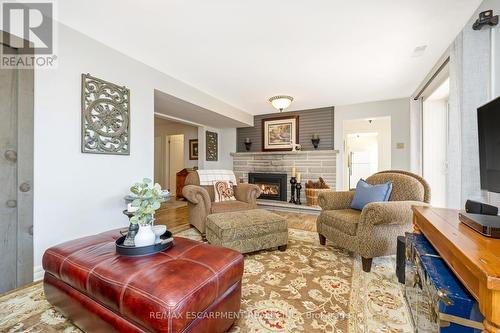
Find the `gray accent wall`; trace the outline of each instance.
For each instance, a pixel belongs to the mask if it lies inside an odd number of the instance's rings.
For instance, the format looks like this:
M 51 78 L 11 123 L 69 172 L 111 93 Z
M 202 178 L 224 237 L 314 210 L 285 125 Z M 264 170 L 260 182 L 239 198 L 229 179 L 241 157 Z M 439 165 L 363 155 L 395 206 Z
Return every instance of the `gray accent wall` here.
M 315 150 L 311 142 L 311 138 L 314 133 L 318 134 L 320 138 L 320 142 L 318 150 L 334 150 L 334 107 L 329 107 L 289 112 L 276 113 L 254 116 L 254 127 L 237 128 L 237 152 L 246 152 L 244 141 L 248 136 L 252 142 L 251 152 L 258 152 L 262 151 L 262 119 L 273 118 L 283 116 L 299 116 L 299 142 L 302 146 L 302 150 Z

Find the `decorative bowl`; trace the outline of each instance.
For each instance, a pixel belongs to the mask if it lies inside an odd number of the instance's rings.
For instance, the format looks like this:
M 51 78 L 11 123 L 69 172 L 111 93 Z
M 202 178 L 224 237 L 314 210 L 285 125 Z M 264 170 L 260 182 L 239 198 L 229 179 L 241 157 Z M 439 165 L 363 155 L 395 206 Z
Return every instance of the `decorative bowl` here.
M 161 241 L 160 236 L 164 234 L 166 232 L 167 228 L 165 225 L 154 225 L 153 227 L 152 225 L 152 230 L 155 235 L 156 239 L 155 240 L 155 244 L 160 242 Z

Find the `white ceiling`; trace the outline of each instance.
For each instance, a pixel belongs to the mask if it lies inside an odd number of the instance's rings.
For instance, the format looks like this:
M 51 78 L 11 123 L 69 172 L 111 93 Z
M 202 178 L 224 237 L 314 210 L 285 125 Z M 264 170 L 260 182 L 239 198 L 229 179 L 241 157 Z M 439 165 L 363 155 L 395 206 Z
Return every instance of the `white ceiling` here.
M 251 0 L 140 0 L 60 0 L 58 4 L 58 18 L 62 22 L 120 51 L 251 114 L 269 113 L 274 111 L 266 100 L 276 94 L 290 94 L 296 99 L 289 110 L 305 109 L 403 97 L 409 97 L 477 8 L 482 0 Z M 413 56 L 414 48 L 427 44 L 425 52 L 419 57 Z

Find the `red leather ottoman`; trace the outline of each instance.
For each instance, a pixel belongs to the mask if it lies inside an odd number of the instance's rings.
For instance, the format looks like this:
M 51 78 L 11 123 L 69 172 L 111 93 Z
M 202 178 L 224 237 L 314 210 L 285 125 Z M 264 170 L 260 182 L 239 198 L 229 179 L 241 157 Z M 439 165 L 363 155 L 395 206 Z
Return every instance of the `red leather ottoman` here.
M 237 318 L 241 300 L 241 282 L 243 271 L 243 256 L 236 251 L 209 245 L 179 237 L 175 237 L 175 246 L 164 252 L 142 257 L 124 257 L 116 254 L 114 240 L 120 236 L 118 230 L 108 232 L 64 243 L 48 249 L 43 256 L 43 266 L 45 270 L 44 287 L 47 300 L 85 332 L 188 332 L 205 333 L 226 332 Z

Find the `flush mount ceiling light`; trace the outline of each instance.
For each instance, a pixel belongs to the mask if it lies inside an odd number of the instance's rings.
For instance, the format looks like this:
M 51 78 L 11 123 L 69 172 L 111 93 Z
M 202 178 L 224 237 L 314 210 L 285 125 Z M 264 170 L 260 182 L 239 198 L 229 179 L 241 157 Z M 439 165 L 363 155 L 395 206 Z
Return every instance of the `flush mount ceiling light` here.
M 268 99 L 272 106 L 281 112 L 290 106 L 293 100 L 293 97 L 284 95 L 277 95 L 279 96 L 274 96 Z

